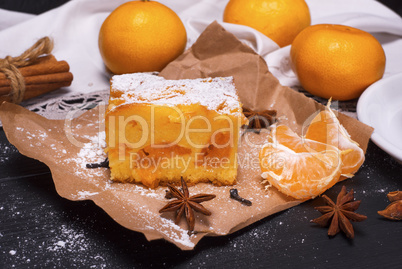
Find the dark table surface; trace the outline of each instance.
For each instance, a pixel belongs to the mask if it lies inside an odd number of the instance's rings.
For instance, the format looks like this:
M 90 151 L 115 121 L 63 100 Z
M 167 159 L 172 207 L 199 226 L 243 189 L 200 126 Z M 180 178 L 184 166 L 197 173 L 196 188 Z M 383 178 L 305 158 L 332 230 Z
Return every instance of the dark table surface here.
M 60 197 L 56 192 L 49 169 L 43 164 L 20 154 L 8 141 L 2 129 L 0 129 L 0 268 L 140 268 L 145 267 L 212 268 L 402 268 L 402 222 L 386 220 L 378 215 L 377 211 L 385 208 L 389 204 L 386 195 L 389 191 L 402 190 L 402 166 L 370 141 L 365 163 L 355 177 L 339 183 L 324 194 L 334 199 L 343 185 L 355 191 L 355 198 L 363 201 L 357 212 L 369 216 L 366 221 L 354 224 L 356 238 L 352 241 L 342 234 L 329 238 L 326 233 L 328 231 L 309 222 L 320 215 L 313 207 L 324 204 L 321 197 L 266 218 L 235 233 L 224 237 L 206 237 L 191 251 L 181 251 L 175 246 L 162 240 L 148 242 L 141 233 L 134 232 L 124 228 L 115 222 L 100 208 L 91 201 L 73 202 Z M 65 1 L 8 1 L 0 1 L 0 8 L 35 13 L 39 13 L 60 4 Z M 402 15 L 402 1 L 383 0 L 382 2 Z

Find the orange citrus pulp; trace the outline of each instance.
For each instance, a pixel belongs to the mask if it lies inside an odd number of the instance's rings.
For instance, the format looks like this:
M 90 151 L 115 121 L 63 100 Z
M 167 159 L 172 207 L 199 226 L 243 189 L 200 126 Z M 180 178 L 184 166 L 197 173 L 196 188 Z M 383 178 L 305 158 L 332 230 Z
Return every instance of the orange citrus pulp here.
M 345 128 L 340 123 L 334 112 L 330 107 L 330 100 L 325 108 L 325 109 L 315 116 L 308 128 L 305 135 L 306 138 L 328 144 L 337 147 L 342 153 L 342 167 L 341 172 L 344 177 L 352 177 L 357 170 L 358 170 L 365 160 L 365 156 L 363 151 L 359 146 L 359 144 L 352 139 Z
M 297 199 L 309 199 L 319 195 L 332 186 L 341 179 L 341 176 L 348 177 L 352 177 L 360 167 L 364 161 L 365 157 L 363 151 L 359 146 L 350 136 L 347 131 L 340 123 L 333 110 L 330 108 L 331 100 L 330 100 L 324 110 L 317 114 L 308 126 L 305 136 L 300 137 L 295 133 L 286 125 L 272 126 L 269 141 L 260 151 L 260 165 L 262 172 L 262 176 L 269 185 L 273 185 L 281 192 Z
M 270 141 L 264 146 L 260 152 L 260 164 L 262 172 L 262 176 L 269 184 L 274 186 L 283 193 L 297 199 L 309 199 L 318 196 L 337 182 L 341 173 L 341 154 L 337 147 L 312 140 L 302 138 L 295 133 L 287 125 L 272 126 Z

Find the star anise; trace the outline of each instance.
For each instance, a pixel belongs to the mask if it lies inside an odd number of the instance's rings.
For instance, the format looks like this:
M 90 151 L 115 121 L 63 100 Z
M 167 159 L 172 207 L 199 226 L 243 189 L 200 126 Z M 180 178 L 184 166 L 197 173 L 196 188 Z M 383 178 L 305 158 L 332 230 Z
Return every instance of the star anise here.
M 160 213 L 171 211 L 177 211 L 175 223 L 178 224 L 184 213 L 190 231 L 194 231 L 195 221 L 194 214 L 193 210 L 194 210 L 208 216 L 212 213 L 199 203 L 208 201 L 216 197 L 216 195 L 210 194 L 199 194 L 190 196 L 188 188 L 186 182 L 181 178 L 182 189 L 180 190 L 170 184 L 167 184 L 170 192 L 170 196 L 176 198 L 175 200 L 170 202 L 163 207 L 159 212 Z
M 317 224 L 323 227 L 329 226 L 328 235 L 333 236 L 337 234 L 341 229 L 345 233 L 348 238 L 354 238 L 354 232 L 353 227 L 350 221 L 360 222 L 365 220 L 368 218 L 365 216 L 354 212 L 359 206 L 362 201 L 354 201 L 354 196 L 353 189 L 347 193 L 345 185 L 343 186 L 340 192 L 337 197 L 336 204 L 328 197 L 326 195 L 322 195 L 328 205 L 329 206 L 320 206 L 314 208 L 323 214 L 321 217 L 312 220 L 312 222 Z
M 257 112 L 247 108 L 243 108 L 243 113 L 248 119 L 249 120 L 248 129 L 255 129 L 259 130 L 267 127 L 274 123 L 276 121 L 276 117 L 277 111 L 275 110 L 264 110 L 260 112 Z

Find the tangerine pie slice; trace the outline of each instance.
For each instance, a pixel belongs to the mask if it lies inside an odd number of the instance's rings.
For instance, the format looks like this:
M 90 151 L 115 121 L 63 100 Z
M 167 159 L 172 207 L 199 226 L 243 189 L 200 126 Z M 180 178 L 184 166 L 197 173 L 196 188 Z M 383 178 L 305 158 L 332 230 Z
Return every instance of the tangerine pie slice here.
M 112 180 L 122 182 L 132 182 L 141 183 L 150 188 L 154 188 L 161 184 L 180 182 L 181 176 L 188 184 L 194 184 L 200 182 L 211 182 L 218 185 L 231 185 L 235 183 L 237 174 L 237 151 L 240 127 L 247 121 L 242 113 L 242 107 L 232 77 L 225 77 L 198 79 L 168 80 L 149 73 L 136 73 L 112 76 L 109 104 L 105 115 L 107 149 Z

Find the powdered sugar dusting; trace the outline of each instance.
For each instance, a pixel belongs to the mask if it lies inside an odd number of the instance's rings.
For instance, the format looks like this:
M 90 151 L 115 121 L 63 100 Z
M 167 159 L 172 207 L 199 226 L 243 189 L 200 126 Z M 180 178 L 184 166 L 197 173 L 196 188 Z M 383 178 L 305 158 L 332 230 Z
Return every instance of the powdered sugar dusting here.
M 131 189 L 130 187 L 130 192 L 143 196 L 157 199 L 162 200 L 164 200 L 164 192 L 161 192 L 156 189 L 150 189 L 136 184 L 132 184 Z M 109 183 L 108 185 L 110 186 L 113 185 Z M 106 189 L 108 189 L 107 187 Z
M 166 234 L 175 241 L 188 247 L 192 248 L 196 245 L 194 243 L 190 241 L 190 237 L 187 230 L 182 229 L 171 220 L 165 219 L 163 218 L 161 219 L 163 224 L 162 226 L 166 228 L 173 227 L 177 233 L 170 232 L 170 233 Z M 163 228 L 162 231 L 166 233 L 169 229 L 164 230 Z
M 52 241 L 48 243 L 47 250 L 54 252 L 61 252 L 68 251 L 66 252 L 76 251 L 74 252 L 81 251 L 85 251 L 89 246 L 88 240 L 83 232 L 77 231 L 77 229 L 70 228 L 66 225 L 61 225 L 57 235 Z
M 233 81 L 233 77 L 225 77 L 198 79 L 166 80 L 164 78 L 147 73 L 133 73 L 135 74 L 114 75 L 111 80 L 112 96 L 113 98 L 113 91 L 118 96 L 117 99 L 121 99 L 125 102 L 122 104 L 137 103 L 149 103 L 159 105 L 167 105 L 171 106 L 180 105 L 199 104 L 206 107 L 210 110 L 214 110 L 222 114 L 232 114 L 241 115 L 241 107 L 237 93 Z
M 83 200 L 89 197 L 99 194 L 99 192 L 95 192 L 83 191 L 79 191 L 77 194 L 77 198 L 81 200 Z
M 75 175 L 82 175 L 84 174 L 88 176 L 98 176 L 102 175 L 102 171 L 94 171 L 90 174 L 87 174 L 87 169 L 86 165 L 90 163 L 98 163 L 102 162 L 106 159 L 107 155 L 104 151 L 106 144 L 105 140 L 106 136 L 105 132 L 103 131 L 94 136 L 89 137 L 85 137 L 91 141 L 84 144 L 78 153 L 74 158 L 69 158 L 65 159 L 65 162 L 69 163 L 73 162 L 77 164 L 80 169 L 75 169 Z
M 162 223 L 161 225 L 163 229 L 158 229 L 158 231 L 165 235 L 170 239 L 178 243 L 188 247 L 192 248 L 196 245 L 191 241 L 191 237 L 188 232 L 188 231 L 183 229 L 179 226 L 175 224 L 172 220 L 164 218 L 160 218 Z M 156 230 L 154 226 L 149 225 L 145 227 L 151 230 Z M 151 214 L 148 210 L 147 214 L 149 215 Z

